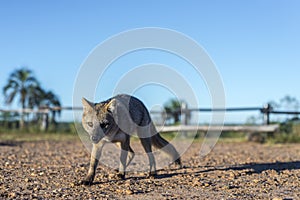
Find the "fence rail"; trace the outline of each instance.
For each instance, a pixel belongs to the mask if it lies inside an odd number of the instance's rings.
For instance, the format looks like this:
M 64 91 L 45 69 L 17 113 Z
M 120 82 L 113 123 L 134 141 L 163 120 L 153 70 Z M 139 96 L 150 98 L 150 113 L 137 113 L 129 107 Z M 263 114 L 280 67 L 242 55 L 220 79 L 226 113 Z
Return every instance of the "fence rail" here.
M 267 104 L 263 107 L 249 107 L 231 108 L 199 108 L 189 109 L 183 110 L 183 113 L 188 112 L 229 112 L 251 111 L 258 111 L 262 113 L 264 117 L 264 123 L 265 125 L 269 125 L 270 123 L 270 114 L 283 115 L 281 114 L 290 115 L 300 115 L 300 112 L 298 111 L 278 111 L 274 110 L 272 106 L 269 104 Z
M 212 125 L 214 126 L 205 126 L 201 125 L 199 126 L 189 125 L 169 126 L 157 126 L 157 130 L 160 132 L 175 132 L 179 131 L 186 132 L 198 131 L 207 132 L 208 130 L 213 131 L 232 132 L 246 132 L 251 133 L 255 132 L 268 133 L 273 133 L 279 130 L 279 126 L 278 124 L 274 124 L 272 125 L 247 125 L 241 126 L 237 125 L 231 126 L 228 125 L 224 126 Z
M 300 115 L 300 111 L 286 111 L 274 110 L 272 106 L 268 104 L 263 107 L 242 107 L 236 108 L 238 107 L 226 108 L 198 108 L 186 109 L 182 109 L 175 111 L 180 113 L 184 115 L 184 114 L 188 114 L 192 112 L 233 112 L 252 111 L 256 111 L 261 112 L 264 116 L 264 124 L 269 126 L 270 122 L 270 116 L 271 114 L 280 115 L 284 114 L 287 115 Z M 30 108 L 22 109 L 1 109 L 0 107 L 0 112 L 4 112 L 23 113 L 42 113 L 46 114 L 51 111 L 73 110 L 81 110 L 84 108 L 80 107 L 65 106 L 63 107 L 42 107 L 38 109 L 28 109 Z M 153 111 L 150 113 L 157 114 L 162 114 L 162 112 L 157 111 Z
M 181 115 L 190 115 L 191 112 L 233 112 L 252 111 L 256 111 L 261 112 L 264 116 L 264 125 L 236 125 L 232 126 L 226 125 L 227 126 L 211 125 L 212 126 L 198 125 L 199 126 L 185 124 L 185 121 L 182 125 L 176 126 L 157 126 L 157 129 L 161 132 L 175 132 L 179 131 L 184 132 L 198 131 L 207 132 L 208 130 L 212 131 L 233 132 L 242 132 L 251 133 L 255 132 L 268 133 L 273 133 L 280 129 L 278 124 L 270 125 L 270 115 L 272 114 L 279 115 L 283 114 L 288 115 L 300 115 L 300 112 L 296 111 L 283 111 L 275 110 L 268 104 L 263 107 L 243 107 L 235 108 L 237 107 L 225 108 L 202 108 L 182 109 L 175 112 L 180 112 Z M 38 113 L 43 114 L 42 123 L 44 128 L 47 123 L 48 125 L 48 117 L 44 117 L 51 111 L 76 110 L 80 111 L 84 109 L 81 107 L 63 106 L 65 107 L 42 107 L 38 109 L 1 109 L 0 107 L 0 112 L 9 113 L 9 112 L 14 113 Z M 162 112 L 154 111 L 153 110 L 152 114 L 163 114 Z

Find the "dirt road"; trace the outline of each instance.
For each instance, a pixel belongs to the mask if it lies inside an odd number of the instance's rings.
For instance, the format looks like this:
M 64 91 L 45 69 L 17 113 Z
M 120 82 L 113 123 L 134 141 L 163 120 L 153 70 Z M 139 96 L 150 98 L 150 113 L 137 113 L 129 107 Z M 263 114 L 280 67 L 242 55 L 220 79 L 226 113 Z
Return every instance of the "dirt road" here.
M 182 157 L 184 168 L 180 169 L 173 167 L 165 167 L 159 171 L 157 178 L 145 178 L 145 173 L 130 171 L 126 180 L 119 180 L 115 174 L 114 170 L 102 164 L 98 168 L 95 183 L 91 186 L 83 186 L 75 184 L 86 175 L 89 159 L 89 153 L 78 139 L 70 141 L 1 142 L 0 143 L 0 199 L 300 199 L 300 144 L 278 145 L 266 145 L 250 143 L 218 143 L 209 155 L 200 159 L 199 155 L 200 143 L 193 143 Z M 111 161 L 113 166 L 117 160 L 111 155 L 114 150 L 108 148 L 104 153 L 103 160 Z M 140 144 L 136 141 L 132 145 L 138 153 L 141 149 Z M 139 166 L 143 161 L 134 159 L 131 166 Z

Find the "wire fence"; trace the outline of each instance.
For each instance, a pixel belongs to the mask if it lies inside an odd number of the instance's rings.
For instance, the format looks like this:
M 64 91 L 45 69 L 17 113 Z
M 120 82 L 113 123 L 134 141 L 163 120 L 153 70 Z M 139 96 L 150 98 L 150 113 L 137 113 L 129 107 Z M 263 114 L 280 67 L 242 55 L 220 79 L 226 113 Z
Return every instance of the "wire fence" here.
M 300 115 L 300 111 L 290 111 L 276 110 L 269 104 L 262 107 L 241 107 L 219 108 L 196 108 L 184 109 L 184 108 L 176 110 L 172 112 L 158 111 L 152 111 L 150 112 L 152 116 L 153 120 L 157 125 L 161 125 L 172 124 L 171 120 L 174 113 L 179 114 L 180 118 L 180 124 L 185 125 L 191 125 L 191 117 L 193 114 L 206 113 L 221 112 L 225 112 L 226 114 L 231 113 L 244 112 L 255 111 L 261 113 L 263 117 L 263 125 L 268 125 L 271 123 L 270 118 L 271 115 L 293 115 L 296 119 Z M 0 122 L 4 123 L 6 121 L 15 122 L 19 120 L 23 114 L 27 116 L 27 121 L 34 121 L 34 119 L 38 119 L 41 123 L 47 124 L 48 122 L 50 113 L 56 112 L 69 111 L 81 111 L 84 109 L 81 107 L 63 106 L 65 107 L 42 107 L 38 109 L 0 109 Z

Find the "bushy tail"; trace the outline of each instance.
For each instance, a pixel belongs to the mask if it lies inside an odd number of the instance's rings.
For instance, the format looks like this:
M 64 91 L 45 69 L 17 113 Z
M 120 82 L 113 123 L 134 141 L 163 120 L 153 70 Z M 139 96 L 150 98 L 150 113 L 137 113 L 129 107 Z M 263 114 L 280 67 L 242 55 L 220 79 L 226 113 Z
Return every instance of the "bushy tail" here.
M 166 153 L 172 157 L 172 159 L 175 163 L 176 164 L 182 166 L 181 163 L 181 159 L 179 154 L 173 145 L 168 142 L 168 141 L 161 137 L 159 133 L 156 133 L 151 139 L 153 146 L 162 150 Z

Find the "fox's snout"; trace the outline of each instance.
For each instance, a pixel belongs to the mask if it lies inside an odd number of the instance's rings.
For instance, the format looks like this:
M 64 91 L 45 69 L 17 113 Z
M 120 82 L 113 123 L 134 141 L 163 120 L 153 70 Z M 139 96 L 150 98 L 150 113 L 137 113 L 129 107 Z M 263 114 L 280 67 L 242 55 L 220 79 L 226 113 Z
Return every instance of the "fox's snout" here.
M 93 136 L 90 136 L 91 141 L 94 143 L 98 143 L 100 139 L 100 137 L 95 135 L 91 135 Z

